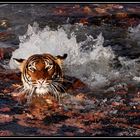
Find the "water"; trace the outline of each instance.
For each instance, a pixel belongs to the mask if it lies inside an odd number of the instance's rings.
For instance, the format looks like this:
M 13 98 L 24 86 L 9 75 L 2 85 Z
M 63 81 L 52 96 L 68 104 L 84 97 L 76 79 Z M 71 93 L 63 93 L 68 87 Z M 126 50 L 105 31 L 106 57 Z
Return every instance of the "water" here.
M 18 125 L 22 125 L 24 128 L 20 127 L 18 132 L 12 132 L 16 135 L 41 135 L 64 135 L 64 131 L 62 129 L 63 124 L 68 125 L 68 127 L 72 121 L 77 129 L 81 127 L 80 122 L 85 129 L 91 127 L 88 135 L 87 131 L 79 133 L 74 133 L 74 135 L 85 135 L 100 136 L 106 135 L 110 136 L 114 135 L 119 136 L 130 135 L 130 130 L 132 130 L 131 135 L 140 135 L 137 131 L 136 121 L 139 122 L 138 116 L 139 108 L 140 66 L 140 43 L 139 39 L 140 35 L 140 24 L 137 26 L 131 26 L 130 19 L 123 20 L 125 18 L 122 18 L 110 20 L 97 25 L 94 21 L 98 21 L 102 17 L 102 13 L 97 13 L 94 9 L 94 7 L 99 6 L 99 8 L 108 8 L 107 13 L 110 14 L 123 12 L 130 13 L 127 11 L 137 12 L 139 15 L 138 11 L 139 5 L 128 4 L 125 8 L 125 4 L 118 7 L 112 8 L 112 3 L 110 6 L 97 4 L 87 4 L 91 10 L 83 5 L 75 4 L 64 5 L 52 4 L 0 4 L 0 18 L 8 19 L 10 24 L 7 30 L 0 27 L 0 33 L 9 32 L 17 36 L 14 38 L 0 40 L 0 58 L 1 79 L 0 84 L 2 96 L 1 113 L 13 115 L 20 114 L 18 123 L 11 124 L 10 128 L 14 128 Z M 53 110 L 50 109 L 46 111 L 46 105 L 41 107 L 41 112 L 36 114 L 35 109 L 31 110 L 34 115 L 40 118 L 40 115 L 48 118 L 48 114 L 51 119 L 56 119 L 57 116 L 59 121 L 63 116 L 59 116 L 59 113 L 70 117 L 70 120 L 62 120 L 52 128 L 44 124 L 36 119 L 30 118 L 30 113 L 28 116 L 28 109 L 24 106 L 15 105 L 18 99 L 15 97 L 20 91 L 16 88 L 19 88 L 21 83 L 18 71 L 14 70 L 18 67 L 13 61 L 13 57 L 26 59 L 31 55 L 37 53 L 44 53 L 48 52 L 54 55 L 62 55 L 67 52 L 68 56 L 64 63 L 63 71 L 68 77 L 66 76 L 73 84 L 67 92 L 69 93 L 62 94 L 61 104 L 64 109 L 63 113 L 59 108 L 55 108 L 54 113 L 58 115 L 53 117 Z M 86 25 L 80 24 L 79 20 L 85 17 L 91 21 L 90 24 Z M 89 88 L 81 86 L 79 89 L 80 82 L 73 77 L 73 76 L 78 78 L 89 86 Z M 14 100 L 16 101 L 9 103 L 9 97 L 6 102 L 6 98 L 11 94 L 13 98 L 10 101 Z M 3 109 L 6 105 L 11 111 L 6 113 Z M 6 51 L 4 59 L 2 59 L 2 54 L 1 50 Z M 121 26 L 115 25 L 117 20 L 122 22 Z M 25 125 L 31 126 L 29 131 L 28 129 L 22 133 L 25 129 Z M 36 130 L 31 133 L 32 126 L 36 127 Z M 73 119 L 72 115 L 79 116 L 77 121 L 76 116 Z M 43 133 L 39 129 L 44 127 Z M 61 131 L 54 132 L 54 128 Z M 104 129 L 99 129 L 95 132 L 95 128 L 102 128 Z M 9 130 L 8 125 L 4 129 Z M 69 88 L 69 83 L 65 85 Z M 117 131 L 112 132 L 112 128 Z M 9 61 L 10 55 L 11 56 L 10 63 Z M 37 107 L 37 113 L 38 111 L 38 104 Z M 133 23 L 133 18 L 131 20 Z M 89 15 L 87 12 L 88 9 Z
M 91 88 L 103 88 L 112 84 L 113 80 L 121 79 L 121 81 L 139 81 L 139 76 L 140 67 L 139 63 L 140 59 L 139 57 L 131 59 L 131 56 L 135 56 L 135 51 L 132 51 L 131 54 L 127 53 L 129 49 L 133 49 L 138 48 L 140 44 L 139 40 L 140 32 L 140 25 L 134 28 L 130 27 L 124 32 L 120 33 L 121 28 L 115 29 L 111 27 L 106 28 L 107 25 L 103 25 L 100 29 L 95 27 L 86 27 L 80 24 L 74 25 L 66 24 L 61 26 L 56 29 L 51 29 L 48 25 L 43 29 L 39 28 L 39 24 L 35 22 L 32 27 L 30 24 L 27 31 L 23 36 L 19 36 L 20 43 L 18 49 L 13 52 L 12 57 L 9 64 L 11 69 L 16 69 L 17 67 L 12 58 L 22 58 L 27 59 L 30 55 L 38 53 L 45 53 L 47 52 L 53 55 L 62 55 L 67 52 L 68 56 L 64 63 L 64 71 L 66 75 L 77 77 L 87 84 Z M 112 37 L 110 36 L 116 36 L 116 40 Z M 123 49 L 125 45 L 125 51 Z M 109 30 L 112 29 L 112 31 Z

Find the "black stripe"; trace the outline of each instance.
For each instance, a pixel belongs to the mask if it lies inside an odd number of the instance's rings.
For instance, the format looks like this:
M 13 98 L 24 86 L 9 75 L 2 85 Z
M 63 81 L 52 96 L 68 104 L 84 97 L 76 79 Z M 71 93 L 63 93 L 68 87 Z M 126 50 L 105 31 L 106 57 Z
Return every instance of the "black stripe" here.
M 27 77 L 28 73 L 27 74 L 28 68 L 28 64 L 31 63 L 35 62 L 38 60 L 36 59 L 41 59 L 42 57 L 42 60 L 47 61 L 49 60 L 53 62 L 54 72 L 52 76 L 53 77 L 56 73 L 56 75 L 60 75 L 58 76 L 60 77 L 64 76 L 62 74 L 62 70 L 58 64 L 56 63 L 55 62 L 52 58 L 54 57 L 52 55 L 52 57 L 48 55 L 49 56 L 42 56 L 41 54 L 37 54 L 35 55 L 34 55 L 28 58 L 28 59 L 24 67 L 22 76 L 24 81 L 25 81 L 28 85 L 30 81 Z
M 39 58 L 42 58 L 40 54 L 35 54 L 37 55 L 34 55 L 28 58 L 27 63 L 28 63 L 35 60 Z
M 24 80 L 24 81 L 29 84 L 28 82 L 30 82 L 30 81 L 27 77 L 27 63 L 26 63 L 23 69 L 23 72 L 22 76 Z
M 57 63 L 56 65 L 56 69 L 57 75 L 60 75 L 58 76 L 62 77 L 62 71 L 59 65 Z

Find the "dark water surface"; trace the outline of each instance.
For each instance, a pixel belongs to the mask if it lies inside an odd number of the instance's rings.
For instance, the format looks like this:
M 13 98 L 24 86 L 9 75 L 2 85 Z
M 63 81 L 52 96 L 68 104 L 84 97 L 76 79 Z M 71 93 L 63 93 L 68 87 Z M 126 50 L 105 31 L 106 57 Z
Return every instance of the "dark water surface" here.
M 139 18 L 140 8 L 140 4 L 116 4 L 112 5 L 106 4 L 51 4 L 45 3 L 47 4 L 0 4 L 0 20 L 7 20 L 6 28 L 1 23 L 0 29 L 1 33 L 0 36 L 2 41 L 6 42 L 18 47 L 19 40 L 18 37 L 25 34 L 28 28 L 28 24 L 32 24 L 36 21 L 42 28 L 48 25 L 53 28 L 56 28 L 58 25 L 69 24 L 83 23 L 85 25 L 84 29 L 81 29 L 81 33 L 79 33 L 78 41 L 83 40 L 84 38 L 84 33 L 89 34 L 96 36 L 101 32 L 102 32 L 105 39 L 104 47 L 110 44 L 114 46 L 117 45 L 120 47 L 113 47 L 113 48 L 117 54 L 127 56 L 127 55 L 133 58 L 138 57 L 140 52 L 139 48 L 136 46 L 133 50 L 126 45 L 125 46 L 126 31 L 128 27 L 138 25 L 140 22 Z M 9 34 L 9 39 L 8 37 Z
M 63 112 L 57 112 L 52 115 L 48 114 L 52 111 L 45 110 L 46 116 L 45 120 L 37 120 L 29 117 L 30 115 L 22 107 L 18 107 L 16 102 L 11 100 L 11 96 L 8 96 L 14 88 L 15 84 L 20 83 L 20 75 L 14 75 L 13 73 L 8 75 L 6 69 L 6 65 L 11 57 L 13 50 L 19 47 L 19 36 L 23 35 L 26 33 L 29 24 L 33 25 L 36 21 L 42 29 L 47 25 L 51 27 L 54 31 L 59 26 L 70 24 L 70 32 L 74 31 L 76 35 L 77 43 L 86 40 L 86 34 L 96 37 L 102 32 L 104 39 L 104 47 L 108 47 L 110 45 L 116 56 L 116 59 L 111 64 L 115 70 L 121 69 L 121 65 L 118 59 L 119 56 L 131 59 L 139 58 L 140 54 L 140 44 L 136 41 L 128 37 L 128 27 L 135 27 L 140 24 L 140 4 L 66 4 L 0 4 L 0 61 L 1 65 L 0 70 L 0 95 L 1 115 L 11 115 L 11 116 L 5 116 L 0 118 L 1 123 L 0 126 L 0 135 L 25 136 L 140 136 L 139 126 L 140 121 L 139 117 L 140 107 L 139 97 L 140 87 L 138 82 L 125 81 L 125 76 L 113 81 L 103 89 L 107 91 L 102 93 L 101 89 L 96 90 L 96 86 L 91 92 L 88 88 L 76 88 L 79 86 L 83 87 L 81 83 L 77 80 L 69 90 L 72 97 L 65 100 L 64 99 L 66 107 Z M 89 53 L 92 49 L 93 42 L 91 41 L 81 47 L 81 51 Z M 88 97 L 81 101 L 80 98 L 81 94 Z M 140 71 L 138 66 L 136 70 L 136 75 Z M 84 26 L 79 26 L 77 31 L 77 24 L 81 24 Z M 111 86 L 115 90 L 108 90 Z M 5 111 L 6 106 L 10 111 Z M 12 116 L 12 121 L 9 119 Z

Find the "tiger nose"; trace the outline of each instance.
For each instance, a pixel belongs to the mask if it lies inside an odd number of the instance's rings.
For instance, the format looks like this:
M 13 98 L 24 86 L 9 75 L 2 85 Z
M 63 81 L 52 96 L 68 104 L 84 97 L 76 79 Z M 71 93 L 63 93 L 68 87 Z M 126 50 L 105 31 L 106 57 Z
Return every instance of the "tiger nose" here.
M 40 84 L 43 84 L 44 80 L 43 79 L 39 79 L 37 82 Z

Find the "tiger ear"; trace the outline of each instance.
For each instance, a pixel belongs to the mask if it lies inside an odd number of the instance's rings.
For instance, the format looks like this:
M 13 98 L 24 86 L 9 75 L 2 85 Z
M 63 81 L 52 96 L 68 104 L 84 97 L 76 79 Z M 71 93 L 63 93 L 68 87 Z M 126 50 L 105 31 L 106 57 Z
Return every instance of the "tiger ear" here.
M 20 70 L 22 72 L 24 65 L 26 61 L 25 59 L 21 59 L 13 58 L 14 62 L 18 65 L 18 67 Z
M 66 59 L 68 55 L 66 54 L 65 54 L 62 56 L 59 55 L 54 58 L 56 58 L 56 62 L 61 66 L 64 60 L 65 59 Z
M 21 65 L 22 63 L 25 59 L 21 59 L 13 58 L 14 62 L 18 65 Z

